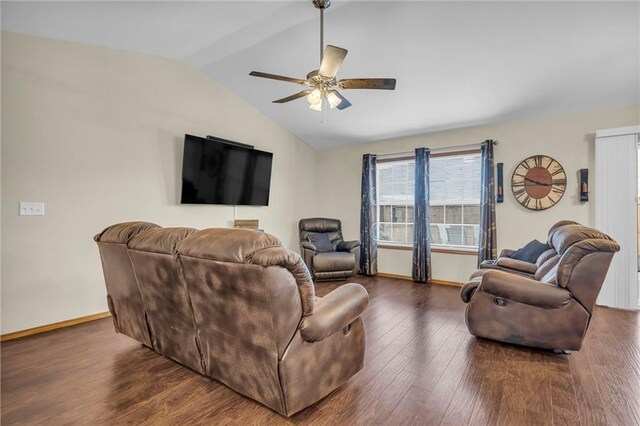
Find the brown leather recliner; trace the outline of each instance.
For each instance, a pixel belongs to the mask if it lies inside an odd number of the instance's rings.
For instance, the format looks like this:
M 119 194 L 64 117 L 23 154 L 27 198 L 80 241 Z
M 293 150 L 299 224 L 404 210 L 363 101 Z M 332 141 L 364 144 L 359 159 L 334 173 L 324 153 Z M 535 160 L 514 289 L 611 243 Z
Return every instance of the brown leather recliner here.
M 344 241 L 340 220 L 327 218 L 308 218 L 299 221 L 299 227 L 300 247 L 303 259 L 315 281 L 343 279 L 356 275 L 359 267 L 360 251 L 360 241 Z M 314 244 L 309 241 L 310 234 L 327 234 L 333 246 L 333 251 L 320 253 Z
M 488 270 L 481 275 L 475 276 L 461 289 L 461 296 L 466 305 L 466 323 L 471 334 L 480 337 L 527 346 L 550 349 L 579 350 L 588 327 L 596 300 L 615 252 L 619 251 L 619 245 L 605 234 L 597 230 L 577 224 L 567 224 L 559 227 L 553 231 L 549 242 L 558 255 L 558 262 L 541 277 L 537 275 L 529 277 L 500 270 Z
M 128 335 L 154 350 L 214 379 L 286 416 L 290 416 L 323 398 L 360 370 L 364 363 L 365 333 L 361 316 L 368 303 L 368 293 L 357 283 L 345 284 L 322 298 L 316 298 L 313 282 L 300 256 L 284 247 L 271 235 L 251 230 L 167 228 L 144 222 L 130 222 L 109 227 L 95 237 L 101 255 L 109 304 L 116 331 Z

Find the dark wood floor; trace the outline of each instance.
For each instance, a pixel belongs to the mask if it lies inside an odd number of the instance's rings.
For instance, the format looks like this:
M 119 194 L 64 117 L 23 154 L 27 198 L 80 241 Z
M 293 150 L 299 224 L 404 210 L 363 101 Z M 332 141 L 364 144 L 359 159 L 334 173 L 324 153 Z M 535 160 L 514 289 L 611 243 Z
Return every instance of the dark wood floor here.
M 154 424 L 320 424 L 333 426 L 347 424 L 412 424 L 429 425 L 498 424 L 513 425 L 536 424 L 596 424 L 627 425 L 640 424 L 640 317 L 638 313 L 598 308 L 583 349 L 567 356 L 480 340 L 469 335 L 464 324 L 464 307 L 454 287 L 421 285 L 385 278 L 359 280 L 370 291 L 371 301 L 365 317 L 367 332 L 367 354 L 365 368 L 345 385 L 315 405 L 288 420 L 218 383 L 158 355 L 129 338 L 114 334 L 110 318 L 2 344 L 2 424 Z M 318 292 L 321 296 L 342 283 L 318 284 Z

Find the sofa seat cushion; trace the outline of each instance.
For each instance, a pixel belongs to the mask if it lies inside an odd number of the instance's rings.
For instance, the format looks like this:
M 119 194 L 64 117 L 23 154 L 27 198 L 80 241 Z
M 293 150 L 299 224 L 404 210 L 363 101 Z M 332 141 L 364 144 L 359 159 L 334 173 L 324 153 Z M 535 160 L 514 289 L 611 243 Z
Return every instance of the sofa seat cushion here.
M 328 252 L 326 253 L 319 253 L 314 256 L 313 261 L 313 266 L 314 270 L 319 272 L 342 271 L 355 269 L 355 255 L 349 252 Z

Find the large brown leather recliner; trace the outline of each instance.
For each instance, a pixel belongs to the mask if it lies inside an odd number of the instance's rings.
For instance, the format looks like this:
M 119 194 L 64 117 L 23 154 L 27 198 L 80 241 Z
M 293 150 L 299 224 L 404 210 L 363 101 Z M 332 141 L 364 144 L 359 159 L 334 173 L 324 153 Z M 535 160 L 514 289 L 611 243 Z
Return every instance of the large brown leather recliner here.
M 361 285 L 353 283 L 345 284 L 322 298 L 317 298 L 310 275 L 300 256 L 284 247 L 271 235 L 251 230 L 217 229 L 163 228 L 146 222 L 129 222 L 109 227 L 95 237 L 101 255 L 109 305 L 116 331 L 128 335 L 154 350 L 214 379 L 286 416 L 291 415 L 322 399 L 360 370 L 364 363 L 365 333 L 361 316 L 368 303 L 368 294 Z
M 594 306 L 614 254 L 619 250 L 618 244 L 607 235 L 595 229 L 576 224 L 565 224 L 551 232 L 550 244 L 558 255 L 558 262 L 542 276 L 526 276 L 499 270 L 487 270 L 481 275 L 476 275 L 461 289 L 461 296 L 466 305 L 466 323 L 471 334 L 480 337 L 527 346 L 550 349 L 573 350 L 580 349 L 590 321 Z
M 309 218 L 299 220 L 300 249 L 305 263 L 315 281 L 343 279 L 356 275 L 359 266 L 360 252 L 360 241 L 344 241 L 340 220 L 327 218 Z M 333 251 L 329 252 L 319 253 L 316 247 L 309 240 L 309 234 L 327 234 L 333 246 Z

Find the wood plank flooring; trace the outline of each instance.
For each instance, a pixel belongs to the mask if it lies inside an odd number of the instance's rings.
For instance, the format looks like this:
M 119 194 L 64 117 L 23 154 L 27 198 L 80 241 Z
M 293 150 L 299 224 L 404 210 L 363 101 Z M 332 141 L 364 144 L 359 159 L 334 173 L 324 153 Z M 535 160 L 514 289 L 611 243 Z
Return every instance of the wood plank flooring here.
M 24 424 L 110 424 L 190 424 L 240 425 L 255 424 L 381 425 L 527 425 L 531 424 L 640 425 L 640 313 L 597 307 L 583 350 L 567 356 L 476 339 L 468 334 L 464 321 L 464 307 L 456 288 L 433 285 L 418 285 L 393 278 L 355 278 L 369 290 L 371 301 L 365 316 L 367 343 L 365 368 L 347 383 L 317 404 L 287 419 L 217 383 L 157 354 L 125 336 L 115 334 L 110 318 L 1 344 L 1 420 L 3 425 Z M 319 283 L 316 290 L 322 296 L 343 283 Z

